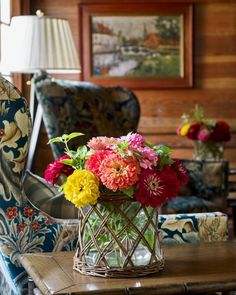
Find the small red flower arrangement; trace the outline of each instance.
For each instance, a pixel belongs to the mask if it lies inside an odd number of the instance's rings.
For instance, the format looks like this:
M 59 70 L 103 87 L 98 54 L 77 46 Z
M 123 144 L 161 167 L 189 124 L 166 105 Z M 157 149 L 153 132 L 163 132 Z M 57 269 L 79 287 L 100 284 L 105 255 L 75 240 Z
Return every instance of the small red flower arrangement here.
M 204 115 L 203 109 L 196 105 L 191 115 L 187 114 L 183 114 L 182 119 L 182 124 L 178 127 L 177 132 L 178 135 L 185 136 L 189 139 L 194 140 L 206 141 L 219 142 L 224 142 L 229 141 L 231 137 L 230 132 L 230 128 L 228 124 L 224 121 L 219 120 L 217 121 L 205 118 Z
M 76 207 L 80 208 L 89 205 L 95 205 L 102 193 L 116 195 L 124 194 L 133 199 L 139 202 L 144 206 L 150 206 L 154 208 L 163 204 L 167 201 L 176 197 L 182 185 L 188 183 L 188 175 L 186 170 L 179 160 L 172 159 L 170 156 L 171 149 L 163 145 L 154 145 L 147 143 L 141 135 L 136 133 L 129 133 L 128 135 L 117 138 L 111 137 L 96 137 L 91 139 L 87 145 L 81 146 L 75 151 L 69 150 L 68 143 L 72 138 L 83 135 L 80 133 L 73 133 L 69 135 L 65 134 L 60 137 L 54 138 L 49 142 L 61 142 L 65 144 L 65 155 L 47 166 L 45 173 L 44 178 L 53 185 L 58 181 L 60 176 L 65 175 L 65 180 L 61 187 L 65 194 L 65 198 L 74 203 Z

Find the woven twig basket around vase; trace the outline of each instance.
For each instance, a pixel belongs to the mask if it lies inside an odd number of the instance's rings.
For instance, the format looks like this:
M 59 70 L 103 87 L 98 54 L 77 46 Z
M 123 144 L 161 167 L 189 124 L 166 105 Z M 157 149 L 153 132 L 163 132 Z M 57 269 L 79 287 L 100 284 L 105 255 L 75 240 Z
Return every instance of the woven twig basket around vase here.
M 125 196 L 101 196 L 99 202 L 94 206 L 89 206 L 84 209 L 79 209 L 79 231 L 77 249 L 74 258 L 74 269 L 83 274 L 105 277 L 132 277 L 143 276 L 160 271 L 164 266 L 164 259 L 159 240 L 157 224 L 157 210 L 152 208 L 143 208 L 140 203 Z

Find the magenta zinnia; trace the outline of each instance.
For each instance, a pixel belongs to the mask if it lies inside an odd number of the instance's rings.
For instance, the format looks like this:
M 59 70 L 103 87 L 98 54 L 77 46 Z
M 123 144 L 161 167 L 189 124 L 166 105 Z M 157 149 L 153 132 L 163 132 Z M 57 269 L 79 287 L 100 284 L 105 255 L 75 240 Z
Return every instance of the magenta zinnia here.
M 189 179 L 189 176 L 187 171 L 185 167 L 182 162 L 178 159 L 172 159 L 174 160 L 174 164 L 173 162 L 172 167 L 176 173 L 177 175 L 178 180 L 179 178 L 180 185 L 184 185 L 188 183 Z
M 102 184 L 106 186 L 109 189 L 113 191 L 125 189 L 130 187 L 138 181 L 138 177 L 140 173 L 140 168 L 138 163 L 135 158 L 131 156 L 129 157 L 122 158 L 119 153 L 112 153 L 111 155 L 103 160 L 101 164 L 100 169 L 101 174 L 100 177 Z
M 144 206 L 150 206 L 154 208 L 163 204 L 168 200 L 173 199 L 177 195 L 179 188 L 179 182 L 176 173 L 170 168 L 165 167 L 162 171 L 154 169 L 143 169 L 140 176 L 139 181 L 137 185 L 137 190 L 135 194 L 135 198 Z
M 58 180 L 60 176 L 64 174 L 64 175 L 68 176 L 72 173 L 74 169 L 70 166 L 66 165 L 65 164 L 61 162 L 61 160 L 66 159 L 70 158 L 69 157 L 68 155 L 63 155 L 63 156 L 48 165 L 45 171 L 44 176 L 45 180 L 51 184 L 53 187 Z

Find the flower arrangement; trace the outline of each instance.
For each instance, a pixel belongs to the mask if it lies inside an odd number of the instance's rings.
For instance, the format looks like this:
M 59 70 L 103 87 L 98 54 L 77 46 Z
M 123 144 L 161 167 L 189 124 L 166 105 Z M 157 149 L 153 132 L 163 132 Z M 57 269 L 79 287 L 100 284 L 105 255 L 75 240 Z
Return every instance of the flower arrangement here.
M 48 141 L 51 142 L 61 142 L 65 144 L 65 153 L 66 154 L 47 166 L 44 177 L 47 181 L 53 185 L 57 183 L 62 175 L 66 177 L 61 187 L 65 194 L 65 198 L 75 204 L 76 207 L 81 208 L 87 205 L 94 205 L 99 201 L 99 197 L 103 194 L 107 194 L 114 195 L 122 193 L 139 202 L 145 207 L 149 206 L 155 208 L 176 197 L 179 191 L 180 187 L 188 182 L 188 175 L 184 167 L 179 160 L 170 158 L 171 149 L 163 145 L 153 145 L 145 141 L 142 135 L 135 133 L 130 133 L 125 136 L 117 138 L 100 136 L 92 138 L 86 145 L 81 146 L 75 151 L 69 149 L 68 142 L 73 138 L 84 134 L 75 132 L 68 135 L 66 134 Z
M 195 107 L 191 114 L 182 114 L 182 124 L 178 127 L 177 132 L 178 135 L 185 136 L 189 139 L 194 140 L 206 141 L 221 142 L 229 141 L 231 137 L 230 134 L 230 128 L 228 124 L 224 121 L 215 121 L 204 117 L 204 112 L 202 108 L 195 104 Z
M 188 175 L 184 167 L 179 160 L 172 159 L 170 155 L 171 149 L 163 145 L 156 146 L 146 142 L 139 133 L 130 133 L 119 138 L 102 136 L 92 138 L 86 145 L 80 146 L 76 150 L 70 150 L 68 142 L 73 138 L 84 134 L 77 133 L 63 135 L 49 141 L 65 143 L 65 155 L 47 166 L 45 173 L 45 179 L 53 185 L 57 184 L 62 175 L 65 177 L 61 187 L 67 200 L 71 201 L 78 209 L 78 219 L 79 223 L 78 232 L 79 240 L 74 258 L 73 268 L 83 274 L 107 277 L 126 277 L 141 276 L 160 271 L 164 266 L 164 260 L 159 238 L 159 233 L 157 225 L 157 207 L 176 197 L 181 186 L 188 182 Z
M 185 136 L 189 139 L 193 140 L 194 144 L 194 160 L 219 160 L 223 159 L 224 146 L 224 142 L 229 141 L 231 137 L 230 132 L 230 128 L 228 124 L 224 121 L 219 120 L 217 121 L 205 118 L 203 109 L 196 105 L 194 109 L 191 114 L 182 114 L 182 123 L 177 130 L 177 134 L 181 136 Z

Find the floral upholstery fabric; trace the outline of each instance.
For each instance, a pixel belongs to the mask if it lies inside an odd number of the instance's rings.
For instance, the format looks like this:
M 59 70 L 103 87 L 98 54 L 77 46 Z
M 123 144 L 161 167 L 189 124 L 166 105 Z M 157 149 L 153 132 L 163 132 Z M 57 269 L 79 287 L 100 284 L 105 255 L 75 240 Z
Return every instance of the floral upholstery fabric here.
M 207 212 L 209 213 L 181 214 L 177 214 L 159 215 L 159 221 L 158 226 L 160 233 L 161 242 L 164 244 L 187 243 L 207 242 L 226 241 L 228 238 L 228 228 L 227 224 L 228 220 L 227 215 L 220 212 Z
M 33 252 L 69 250 L 73 248 L 77 239 L 77 222 L 71 222 L 60 220 L 57 221 L 44 214 L 31 206 L 25 194 L 22 190 L 21 182 L 24 171 L 25 161 L 27 154 L 29 140 L 31 133 L 31 121 L 27 105 L 25 100 L 16 88 L 2 77 L 0 77 L 0 181 L 0 257 L 1 287 L 0 294 L 26 294 L 27 275 L 19 261 L 19 255 L 24 253 Z
M 92 136 L 112 136 L 117 137 L 126 134 L 131 131 L 135 131 L 139 122 L 140 112 L 140 108 L 138 100 L 134 93 L 123 87 L 103 87 L 87 82 L 83 82 L 60 80 L 54 80 L 43 76 L 38 78 L 35 84 L 36 92 L 38 100 L 43 109 L 43 118 L 49 139 L 60 136 L 64 133 L 81 132 L 86 135 L 73 142 L 72 145 L 85 144 Z M 58 143 L 52 143 L 52 149 L 55 159 L 64 154 L 64 147 Z
M 186 160 L 182 160 L 189 174 L 189 183 L 181 189 L 180 195 L 175 199 L 167 203 L 163 208 L 163 212 L 171 214 L 174 213 L 201 212 L 206 212 L 221 211 L 226 212 L 227 200 L 227 192 L 228 162 L 224 161 L 206 161 Z

